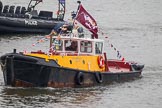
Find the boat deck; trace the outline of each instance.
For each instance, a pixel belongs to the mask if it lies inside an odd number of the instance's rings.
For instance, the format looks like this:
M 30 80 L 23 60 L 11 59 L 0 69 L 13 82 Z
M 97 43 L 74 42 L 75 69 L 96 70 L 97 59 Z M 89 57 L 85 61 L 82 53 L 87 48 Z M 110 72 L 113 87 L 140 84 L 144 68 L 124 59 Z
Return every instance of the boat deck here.
M 130 69 L 128 68 L 118 67 L 110 66 L 109 69 L 109 71 L 114 73 L 119 72 L 130 72 Z

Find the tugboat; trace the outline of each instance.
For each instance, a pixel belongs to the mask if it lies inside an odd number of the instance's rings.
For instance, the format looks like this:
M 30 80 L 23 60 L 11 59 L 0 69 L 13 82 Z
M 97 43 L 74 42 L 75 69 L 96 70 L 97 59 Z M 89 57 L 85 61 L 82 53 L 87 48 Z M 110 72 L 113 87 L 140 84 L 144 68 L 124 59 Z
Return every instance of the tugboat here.
M 43 1 L 41 0 L 30 0 L 30 1 L 27 8 L 22 6 L 17 6 L 11 5 L 13 6 L 5 5 L 3 6 L 2 2 L 0 0 L 0 33 L 2 34 L 19 33 L 50 33 L 51 29 L 56 25 L 59 23 L 64 23 L 65 7 L 65 0 L 58 0 L 58 6 L 57 17 L 55 18 L 53 18 L 53 13 L 52 11 L 48 11 L 40 10 L 38 14 L 38 10 L 35 10 L 35 7 Z
M 105 51 L 104 50 L 104 40 L 95 38 L 94 35 L 86 37 L 84 33 L 78 33 L 77 36 L 70 32 L 65 34 L 59 34 L 59 36 L 50 36 L 50 45 L 49 52 L 47 53 L 40 50 L 36 51 L 26 52 L 21 52 L 17 53 L 15 48 L 13 53 L 8 53 L 0 57 L 0 61 L 3 73 L 5 85 L 9 86 L 18 87 L 52 87 L 56 88 L 71 87 L 86 87 L 103 84 L 109 84 L 115 81 L 118 82 L 131 80 L 142 77 L 141 73 L 145 65 L 139 63 L 123 61 L 124 60 L 117 60 L 113 59 L 109 60 Z M 79 22 L 83 24 L 87 28 L 93 33 L 97 32 L 97 29 L 95 28 L 97 25 L 95 21 L 84 9 L 80 3 L 78 13 L 75 19 Z M 89 23 L 84 18 L 85 14 L 88 18 Z M 83 23 L 81 22 L 86 22 L 87 24 Z M 90 26 L 87 26 L 88 23 Z M 91 27 L 93 28 L 90 30 Z

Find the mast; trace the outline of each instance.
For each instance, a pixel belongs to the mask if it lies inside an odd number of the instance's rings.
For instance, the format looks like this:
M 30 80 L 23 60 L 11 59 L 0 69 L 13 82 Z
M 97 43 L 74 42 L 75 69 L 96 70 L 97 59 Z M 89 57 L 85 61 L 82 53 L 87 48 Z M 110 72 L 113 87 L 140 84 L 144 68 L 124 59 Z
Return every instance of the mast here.
M 65 15 L 65 0 L 58 0 L 58 8 L 57 19 L 59 20 L 63 20 Z
M 32 9 L 33 11 L 36 6 L 37 5 L 43 1 L 41 0 L 31 0 L 28 5 L 27 10 L 29 13 L 30 11 L 31 13 Z

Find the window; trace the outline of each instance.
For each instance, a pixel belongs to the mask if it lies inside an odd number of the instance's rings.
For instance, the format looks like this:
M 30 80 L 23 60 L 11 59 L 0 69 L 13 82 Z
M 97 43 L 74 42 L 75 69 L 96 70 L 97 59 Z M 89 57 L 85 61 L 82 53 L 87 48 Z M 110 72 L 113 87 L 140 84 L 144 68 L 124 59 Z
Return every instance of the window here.
M 81 41 L 80 47 L 81 45 L 80 49 L 81 47 L 80 51 L 83 52 L 88 53 L 92 53 L 92 42 L 88 41 Z
M 65 50 L 68 51 L 77 51 L 78 47 L 78 42 L 76 41 L 69 40 L 65 40 Z
M 62 40 L 54 39 L 53 42 L 53 46 L 54 50 L 58 51 L 62 51 L 63 41 Z
M 96 42 L 95 45 L 95 53 L 97 54 L 101 54 L 102 53 L 103 43 L 101 42 Z

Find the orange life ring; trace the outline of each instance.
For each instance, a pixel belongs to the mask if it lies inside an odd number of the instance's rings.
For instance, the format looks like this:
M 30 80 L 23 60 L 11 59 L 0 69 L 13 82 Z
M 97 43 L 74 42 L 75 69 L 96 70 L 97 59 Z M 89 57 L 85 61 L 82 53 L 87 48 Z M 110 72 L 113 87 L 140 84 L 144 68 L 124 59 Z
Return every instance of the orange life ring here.
M 105 66 L 105 61 L 103 57 L 104 56 L 98 56 L 98 64 L 100 68 L 104 68 Z

